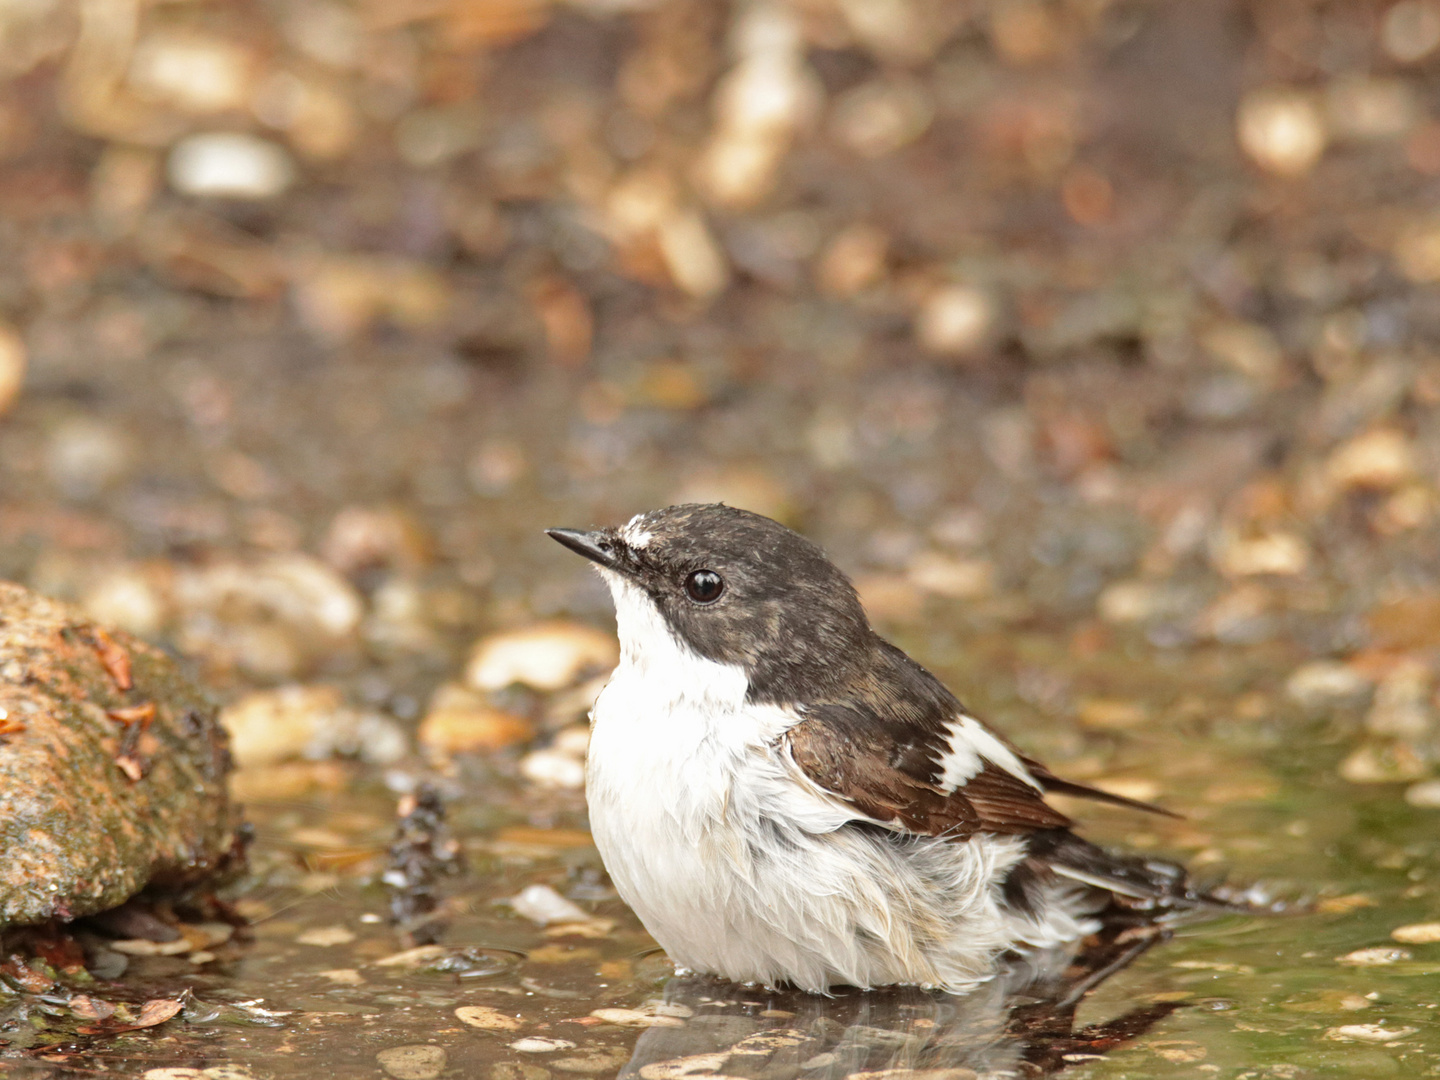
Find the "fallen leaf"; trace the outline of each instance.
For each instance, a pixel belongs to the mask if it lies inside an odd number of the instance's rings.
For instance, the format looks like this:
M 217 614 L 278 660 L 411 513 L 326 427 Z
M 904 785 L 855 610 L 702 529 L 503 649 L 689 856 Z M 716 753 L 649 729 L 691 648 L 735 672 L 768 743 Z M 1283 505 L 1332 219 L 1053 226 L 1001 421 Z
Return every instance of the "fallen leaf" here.
M 138 782 L 144 778 L 144 767 L 142 762 L 131 756 L 126 755 L 115 758 L 116 764 L 131 782 Z
M 177 1015 L 183 1007 L 183 1001 L 168 999 L 150 999 L 143 1004 L 138 1018 L 132 1022 L 118 1025 L 106 1024 L 87 1025 L 77 1029 L 78 1033 L 88 1035 L 115 1034 L 158 1026 Z
M 69 1008 L 74 1015 L 83 1019 L 102 1020 L 107 1018 L 115 1013 L 116 1008 L 112 1003 L 83 994 L 78 994 L 69 1001 Z
M 90 627 L 90 641 L 102 665 L 118 689 L 124 691 L 130 690 L 133 685 L 130 655 L 106 631 L 98 627 Z
M 107 715 L 110 719 L 127 725 L 137 723 L 148 726 L 154 719 L 156 715 L 156 706 L 152 701 L 139 705 L 107 710 Z
M 183 1007 L 183 1002 L 179 1000 L 165 999 L 150 999 L 143 1004 L 140 1015 L 133 1027 L 140 1028 L 146 1028 L 156 1026 L 172 1018 L 180 1012 Z

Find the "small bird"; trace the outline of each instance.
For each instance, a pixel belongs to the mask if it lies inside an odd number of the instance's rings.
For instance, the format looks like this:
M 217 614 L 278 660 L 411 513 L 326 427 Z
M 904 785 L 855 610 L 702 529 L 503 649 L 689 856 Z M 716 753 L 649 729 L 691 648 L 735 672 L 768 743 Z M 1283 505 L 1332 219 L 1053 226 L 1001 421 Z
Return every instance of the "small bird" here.
M 1176 864 L 1110 853 L 1073 834 L 1070 819 L 1044 801 L 1051 792 L 1165 814 L 1164 810 L 1062 779 L 982 724 L 936 677 L 872 629 L 852 582 L 812 542 L 767 517 L 718 504 L 686 504 L 637 515 L 620 528 L 546 530 L 549 536 L 596 564 L 614 599 L 622 659 L 593 708 L 586 784 L 593 838 L 619 893 L 682 972 L 711 973 L 739 982 L 826 992 L 830 987 L 905 984 L 965 993 L 991 976 L 1000 955 L 1073 943 L 1099 927 L 1098 914 L 1119 907 L 1161 914 L 1208 904 Z

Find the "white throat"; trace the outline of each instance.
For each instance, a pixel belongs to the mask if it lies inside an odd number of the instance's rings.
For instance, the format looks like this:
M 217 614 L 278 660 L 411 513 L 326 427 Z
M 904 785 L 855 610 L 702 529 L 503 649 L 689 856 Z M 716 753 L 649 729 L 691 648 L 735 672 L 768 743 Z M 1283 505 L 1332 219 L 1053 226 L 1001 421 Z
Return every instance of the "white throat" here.
M 622 661 L 613 680 L 631 682 L 656 706 L 678 707 L 683 704 L 706 711 L 731 712 L 743 709 L 749 681 L 742 667 L 709 660 L 699 655 L 675 633 L 648 594 L 616 572 L 602 569 L 601 573 L 609 587 L 615 604 Z

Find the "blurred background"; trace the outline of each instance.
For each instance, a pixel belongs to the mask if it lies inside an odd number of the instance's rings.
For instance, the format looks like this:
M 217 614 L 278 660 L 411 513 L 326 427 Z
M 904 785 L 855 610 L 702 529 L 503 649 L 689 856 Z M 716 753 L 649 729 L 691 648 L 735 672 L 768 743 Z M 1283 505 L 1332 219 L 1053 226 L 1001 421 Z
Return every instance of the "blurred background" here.
M 1048 751 L 1083 758 L 1075 730 L 1114 731 L 1219 711 L 1262 729 L 1280 713 L 1350 708 L 1326 739 L 1347 783 L 1406 782 L 1415 805 L 1440 805 L 1435 678 L 1440 632 L 1440 295 L 1440 4 L 1431 0 L 746 0 L 0 1 L 0 572 L 190 656 L 221 692 L 319 678 L 409 726 L 480 634 L 563 614 L 605 626 L 609 602 L 583 566 L 540 536 L 542 526 L 610 523 L 670 501 L 721 499 L 775 516 L 819 539 L 858 580 L 875 617 L 928 662 L 969 673 L 971 693 L 1056 722 Z M 1139 661 L 1200 679 L 1200 697 L 1115 686 Z
M 1192 929 L 1106 988 L 1117 1013 L 1136 1000 L 1190 1004 L 1142 1046 L 1081 1066 L 1087 1076 L 1434 1076 L 1440 735 L 1440 0 L 0 0 L 0 573 L 172 649 L 217 692 L 240 768 L 232 785 L 260 830 L 239 911 L 256 926 L 220 960 L 149 957 L 128 978 L 304 1011 L 306 1055 L 373 1075 L 376 1039 L 434 1041 L 458 996 L 359 965 L 396 948 L 382 893 L 395 794 L 436 782 L 473 869 L 442 903 L 452 942 L 514 948 L 529 1020 L 567 1024 L 595 1003 L 643 1002 L 669 971 L 605 884 L 584 826 L 585 713 L 615 654 L 608 597 L 583 563 L 543 537 L 542 527 L 609 524 L 672 501 L 719 499 L 776 517 L 821 542 L 859 584 L 875 623 L 1057 773 L 1184 810 L 1183 822 L 1077 807 L 1089 834 L 1316 901 L 1308 916 Z M 597 1058 L 494 1064 L 493 1080 L 614 1071 L 630 1051 L 610 1028 Z M 233 1043 L 271 1073 L 294 1048 L 275 1011 Z M 449 1030 L 450 1060 L 488 1069 L 509 1051 Z M 606 913 L 567 945 L 530 925 L 575 918 L 575 900 Z M 559 917 L 513 896 L 540 881 L 564 893 Z

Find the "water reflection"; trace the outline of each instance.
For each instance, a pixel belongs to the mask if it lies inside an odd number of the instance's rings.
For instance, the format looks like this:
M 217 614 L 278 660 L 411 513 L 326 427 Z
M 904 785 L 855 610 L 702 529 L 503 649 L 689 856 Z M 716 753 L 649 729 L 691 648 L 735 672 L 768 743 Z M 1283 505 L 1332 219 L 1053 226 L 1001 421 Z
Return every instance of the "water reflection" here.
M 742 1077 L 757 1080 L 839 1080 L 859 1074 L 889 1080 L 893 1070 L 917 1070 L 928 1080 L 966 1080 L 977 1075 L 1048 1075 L 1098 1056 L 1141 1035 L 1178 1006 L 1170 1002 L 1145 1004 L 1107 1021 L 1076 1029 L 1075 1013 L 1084 996 L 1169 934 L 1160 927 L 1113 926 L 1085 943 L 1078 955 L 1058 950 L 1010 962 L 995 979 L 966 997 L 905 987 L 866 992 L 841 990 L 832 999 L 794 991 L 762 991 L 704 977 L 675 977 L 668 982 L 656 1014 L 684 1020 L 683 1026 L 657 1026 L 645 1031 L 620 1075 L 621 1080 L 676 1080 L 683 1077 Z

